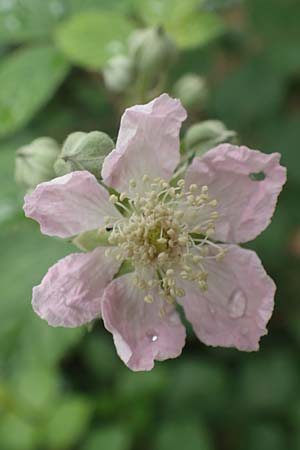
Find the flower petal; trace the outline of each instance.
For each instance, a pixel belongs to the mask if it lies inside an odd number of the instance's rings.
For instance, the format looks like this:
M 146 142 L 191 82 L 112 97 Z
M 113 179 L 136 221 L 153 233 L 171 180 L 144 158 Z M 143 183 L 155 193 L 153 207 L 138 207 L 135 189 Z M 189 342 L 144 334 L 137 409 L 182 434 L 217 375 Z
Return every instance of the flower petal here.
M 109 284 L 104 293 L 102 304 L 102 315 L 105 326 L 113 335 L 117 351 L 120 357 L 129 368 L 136 371 L 141 370 L 151 370 L 154 365 L 154 360 L 163 360 L 177 357 L 181 352 L 185 342 L 185 330 L 173 305 L 164 305 L 165 313 L 164 318 L 160 318 L 159 311 L 162 304 L 162 300 L 158 296 L 154 296 L 154 302 L 150 304 L 144 301 L 145 292 L 135 287 L 133 280 L 135 275 L 133 273 L 119 277 Z
M 250 250 L 243 249 L 235 245 L 229 245 L 223 261 L 205 260 L 205 269 L 208 273 L 208 292 L 202 293 L 196 284 L 191 282 L 185 282 L 183 286 L 187 294 L 177 301 L 183 306 L 187 318 L 192 324 L 195 332 L 200 340 L 207 345 L 229 347 L 235 347 L 240 350 L 247 351 L 258 350 L 260 337 L 267 334 L 266 325 L 272 314 L 276 287 L 273 281 L 266 273 L 256 253 Z
M 62 259 L 49 269 L 42 281 L 41 284 L 33 288 L 33 294 L 32 305 L 35 312 L 51 326 L 76 327 L 89 322 L 92 320 L 101 316 L 101 298 L 105 288 L 118 270 L 120 265 L 115 259 L 107 257 L 104 253 L 106 248 L 100 247 L 89 253 L 80 253 L 72 254 Z
M 113 205 L 109 202 L 109 195 L 105 188 L 101 186 L 93 175 L 86 171 L 76 171 L 63 176 L 56 178 L 51 181 L 39 184 L 36 188 L 33 193 L 25 196 L 25 202 L 24 207 L 25 215 L 35 220 L 40 224 L 41 232 L 47 235 L 61 237 L 63 238 L 73 236 L 81 232 L 95 229 L 104 225 L 104 217 L 107 215 L 118 218 L 122 216 Z
M 186 113 L 179 100 L 172 99 L 167 94 L 163 94 L 149 103 L 144 105 L 138 105 L 127 109 L 122 117 L 116 148 L 105 158 L 102 170 L 102 177 L 106 184 L 120 191 L 127 191 L 129 182 L 132 178 L 136 180 L 138 188 L 144 173 L 152 178 L 161 177 L 168 180 L 171 176 L 180 159 L 179 150 L 179 133 L 182 121 L 186 119 Z
M 244 147 L 240 147 L 229 144 L 223 144 L 206 153 L 202 158 L 195 158 L 186 175 L 186 182 L 188 186 L 194 183 L 208 186 L 210 196 L 218 200 L 218 207 L 219 217 L 216 223 L 216 231 L 214 238 L 221 241 L 235 243 L 248 241 L 255 238 L 259 234 L 269 225 L 275 208 L 278 196 L 286 180 L 286 169 L 279 164 L 281 154 L 275 153 L 269 155 Z

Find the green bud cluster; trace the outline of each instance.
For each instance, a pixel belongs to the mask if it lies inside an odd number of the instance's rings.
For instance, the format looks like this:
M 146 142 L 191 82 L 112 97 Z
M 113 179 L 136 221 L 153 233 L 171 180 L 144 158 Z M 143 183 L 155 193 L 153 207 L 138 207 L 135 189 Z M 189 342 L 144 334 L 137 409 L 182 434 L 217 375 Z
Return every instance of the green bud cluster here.
M 87 170 L 99 178 L 101 171 L 103 161 L 106 156 L 115 146 L 113 141 L 106 133 L 98 131 L 90 132 L 75 132 L 69 135 L 61 148 L 55 140 L 48 137 L 37 138 L 29 144 L 18 149 L 16 153 L 15 172 L 15 181 L 28 191 L 32 191 L 38 184 L 66 174 L 73 171 L 82 170 Z
M 149 88 L 153 87 L 168 70 L 175 61 L 177 57 L 177 50 L 175 42 L 169 37 L 161 27 L 155 27 L 143 29 L 135 30 L 128 39 L 128 51 L 126 55 L 121 55 L 113 56 L 107 63 L 102 72 L 104 82 L 107 89 L 118 94 L 125 93 L 132 84 L 139 83 L 146 84 Z
M 219 144 L 226 142 L 237 143 L 237 133 L 232 130 L 228 130 L 224 124 L 220 121 L 216 120 L 208 120 L 192 125 L 187 131 L 184 138 L 184 143 L 185 151 L 189 153 L 195 153 L 196 156 L 202 156 L 205 152 Z
M 208 86 L 205 78 L 192 73 L 182 76 L 175 84 L 173 90 L 175 96 L 180 99 L 184 107 L 189 110 L 202 110 L 206 103 L 208 98 L 209 92 Z
M 128 56 L 124 55 L 117 55 L 110 59 L 104 68 L 102 73 L 104 82 L 107 89 L 111 91 L 116 93 L 120 93 L 125 92 L 134 80 L 134 68 L 133 61 Z
M 15 178 L 17 183 L 27 190 L 30 191 L 34 189 L 36 185 L 42 182 L 50 180 L 55 177 L 54 167 L 54 163 L 58 156 L 60 151 L 59 146 L 55 140 L 48 137 L 41 137 L 34 140 L 29 144 L 18 149 L 16 153 L 15 170 Z
M 169 37 L 161 27 L 156 27 L 143 30 L 136 30 L 131 36 L 129 40 L 129 53 L 134 62 L 139 73 L 151 78 L 156 76 L 160 72 L 165 72 L 176 61 L 177 55 L 177 50 L 175 42 Z
M 56 175 L 60 176 L 73 171 L 80 170 L 87 170 L 99 178 L 103 161 L 105 157 L 114 147 L 114 143 L 110 137 L 105 133 L 98 131 L 93 131 L 88 133 L 84 132 L 75 132 L 69 135 L 63 145 L 60 156 L 55 163 L 54 167 Z

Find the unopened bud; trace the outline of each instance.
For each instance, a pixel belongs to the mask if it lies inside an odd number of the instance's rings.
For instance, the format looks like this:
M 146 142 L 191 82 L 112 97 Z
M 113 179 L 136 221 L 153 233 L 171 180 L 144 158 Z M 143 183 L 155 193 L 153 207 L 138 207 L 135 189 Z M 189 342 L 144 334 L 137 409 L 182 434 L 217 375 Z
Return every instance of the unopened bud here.
M 129 87 L 132 82 L 134 78 L 134 73 L 133 64 L 130 58 L 124 55 L 116 55 L 109 60 L 103 69 L 102 73 L 105 85 L 107 88 L 109 90 L 116 93 L 121 93 L 125 91 Z
M 60 176 L 73 171 L 81 170 L 85 170 L 89 171 L 99 178 L 101 171 L 103 161 L 106 156 L 114 147 L 114 143 L 108 135 L 99 131 L 93 131 L 88 133 L 84 132 L 74 132 L 68 136 L 63 146 L 60 156 L 57 160 L 54 167 L 57 175 Z
M 201 156 L 207 151 L 212 148 L 221 143 L 227 142 L 236 143 L 237 141 L 237 133 L 232 130 L 228 130 L 224 124 L 220 121 L 216 120 L 208 120 L 196 124 L 192 126 L 188 129 L 184 138 L 185 147 L 187 152 L 192 151 L 194 152 L 196 156 Z
M 179 79 L 175 84 L 173 89 L 175 97 L 179 98 L 182 102 L 183 106 L 189 110 L 201 110 L 205 105 L 207 101 L 208 97 L 209 91 L 206 80 L 202 77 L 195 74 L 186 74 Z
M 139 73 L 149 78 L 156 76 L 158 73 L 167 71 L 176 59 L 177 55 L 177 50 L 175 42 L 169 37 L 161 27 L 156 27 L 143 30 L 137 30 L 130 36 L 128 46 L 129 44 L 129 52 Z
M 53 178 L 55 178 L 54 163 L 59 154 L 60 149 L 55 140 L 48 137 L 43 137 L 36 139 L 29 144 L 18 149 L 16 153 L 15 172 L 15 176 L 16 182 L 24 187 L 28 190 L 34 189 L 39 183 L 51 180 Z

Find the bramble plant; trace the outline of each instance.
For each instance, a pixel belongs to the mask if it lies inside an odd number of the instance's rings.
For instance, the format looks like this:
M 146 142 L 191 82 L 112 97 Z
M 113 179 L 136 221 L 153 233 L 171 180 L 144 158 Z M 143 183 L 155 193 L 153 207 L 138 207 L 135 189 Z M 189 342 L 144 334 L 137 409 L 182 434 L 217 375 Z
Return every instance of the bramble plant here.
M 0 448 L 7 450 L 170 450 L 299 450 L 299 301 L 299 214 L 296 205 L 299 194 L 299 44 L 299 7 L 296 0 L 121 0 L 0 0 L 0 240 L 1 244 L 0 361 Z
M 243 249 L 234 244 L 255 238 L 270 222 L 279 194 L 286 179 L 286 170 L 279 164 L 280 154 L 267 155 L 247 148 L 224 144 L 210 150 L 201 158 L 196 156 L 190 165 L 181 166 L 179 132 L 187 114 L 180 102 L 164 94 L 149 103 L 128 108 L 123 115 L 115 149 L 108 153 L 102 164 L 101 184 L 86 170 L 74 170 L 69 174 L 38 185 L 34 192 L 25 197 L 25 215 L 39 222 L 42 233 L 68 239 L 87 231 L 96 249 L 86 254 L 77 253 L 66 257 L 50 269 L 40 285 L 34 288 L 32 302 L 34 310 L 52 326 L 77 327 L 102 317 L 107 329 L 112 332 L 119 357 L 133 370 L 151 370 L 155 360 L 174 358 L 180 354 L 185 341 L 185 331 L 175 307 L 176 302 L 180 304 L 199 338 L 209 345 L 233 346 L 241 350 L 257 350 L 260 337 L 266 333 L 266 325 L 272 313 L 275 285 L 265 272 L 259 259 L 253 251 Z M 84 142 L 85 135 L 71 135 L 64 146 L 78 148 L 78 142 Z M 82 146 L 83 161 L 91 155 L 92 142 Z M 129 267 L 124 274 L 118 272 L 123 265 Z M 263 178 L 252 176 L 263 172 Z M 74 243 L 81 241 L 75 237 Z

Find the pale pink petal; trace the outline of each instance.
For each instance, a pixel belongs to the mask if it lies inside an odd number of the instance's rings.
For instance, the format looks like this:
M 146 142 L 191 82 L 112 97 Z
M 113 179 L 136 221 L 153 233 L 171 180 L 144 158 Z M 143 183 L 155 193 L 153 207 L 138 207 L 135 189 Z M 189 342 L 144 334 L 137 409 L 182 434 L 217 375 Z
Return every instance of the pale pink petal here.
M 136 179 L 138 189 L 144 174 L 148 175 L 152 178 L 159 177 L 168 180 L 171 176 L 180 159 L 179 150 L 180 143 L 179 138 L 179 134 L 182 121 L 186 119 L 186 113 L 179 100 L 172 99 L 167 94 L 164 94 L 147 104 L 134 106 L 126 110 L 122 117 L 119 133 L 115 149 L 105 158 L 102 170 L 102 176 L 105 183 L 119 191 L 127 191 L 129 180 Z
M 173 305 L 165 304 L 165 314 L 163 318 L 160 317 L 159 310 L 163 303 L 159 297 L 155 295 L 153 304 L 146 303 L 144 300 L 145 293 L 140 289 L 135 287 L 133 282 L 134 274 L 128 274 L 118 278 L 108 285 L 104 293 L 102 304 L 102 315 L 105 326 L 113 335 L 117 351 L 120 357 L 129 368 L 136 371 L 141 370 L 151 370 L 154 365 L 154 360 L 163 360 L 177 357 L 181 352 L 185 342 L 185 330 Z
M 56 178 L 51 181 L 42 183 L 37 186 L 33 193 L 25 196 L 25 202 L 24 207 L 25 215 L 35 220 L 40 224 L 41 232 L 46 235 L 62 237 L 63 238 L 72 236 L 82 232 L 92 230 L 104 226 L 104 216 L 122 217 L 121 215 L 113 205 L 109 201 L 109 195 L 105 188 L 99 184 L 94 176 L 86 171 L 76 171 L 63 176 Z
M 208 186 L 210 196 L 217 199 L 219 204 L 218 208 L 219 218 L 216 222 L 216 230 L 215 239 L 231 243 L 245 242 L 255 238 L 259 234 L 269 225 L 275 208 L 278 196 L 286 180 L 286 169 L 279 164 L 281 154 L 275 153 L 269 155 L 244 147 L 240 147 L 229 144 L 223 144 L 206 153 L 202 158 L 195 158 L 186 175 L 186 185 L 195 184 Z M 253 180 L 250 175 L 259 173 L 266 175 L 263 180 Z
M 76 327 L 89 322 L 101 316 L 101 298 L 105 288 L 118 270 L 120 265 L 115 259 L 105 256 L 105 247 L 100 247 L 89 253 L 80 253 L 72 254 L 62 259 L 49 269 L 42 281 L 41 284 L 33 288 L 33 294 L 32 305 L 35 312 L 51 326 Z
M 205 269 L 208 273 L 208 291 L 204 293 L 197 287 L 196 283 L 190 282 L 181 283 L 186 291 L 186 296 L 177 300 L 183 307 L 187 318 L 192 324 L 195 332 L 200 340 L 207 345 L 229 347 L 235 347 L 240 350 L 247 351 L 258 350 L 260 337 L 267 334 L 266 325 L 272 314 L 274 303 L 275 285 L 270 277 L 266 273 L 256 253 L 250 250 L 243 249 L 234 245 L 230 245 L 222 261 L 209 260 L 204 262 Z

